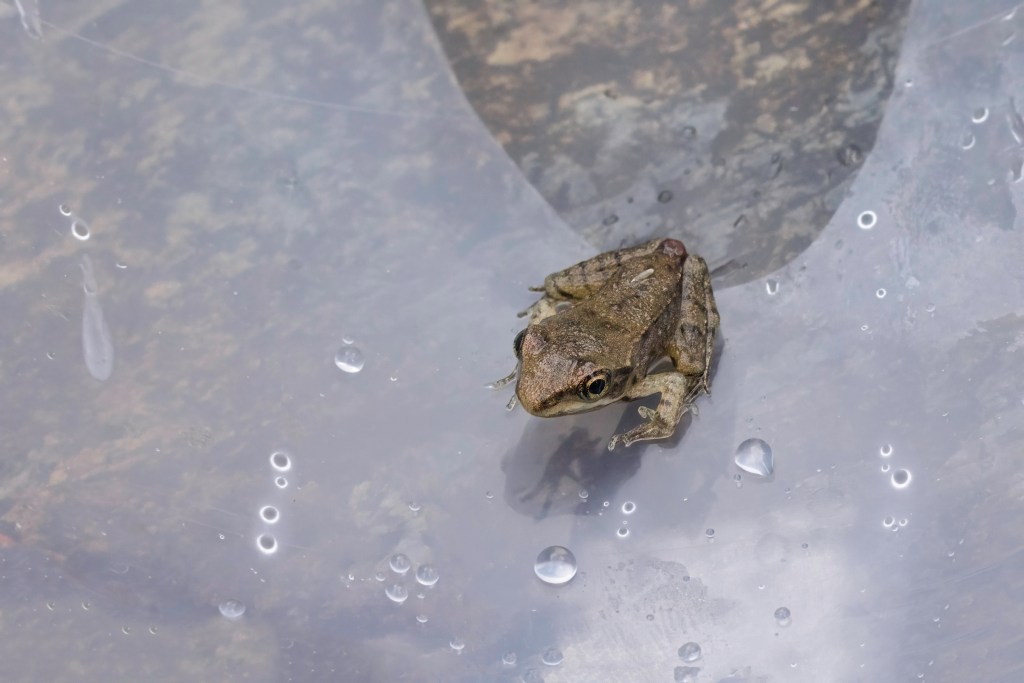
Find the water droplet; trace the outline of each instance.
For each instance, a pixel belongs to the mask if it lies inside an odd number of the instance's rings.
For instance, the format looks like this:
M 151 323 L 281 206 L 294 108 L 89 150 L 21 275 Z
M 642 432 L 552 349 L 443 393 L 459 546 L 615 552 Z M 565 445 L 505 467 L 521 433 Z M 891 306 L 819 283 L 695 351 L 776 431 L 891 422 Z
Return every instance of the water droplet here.
M 926 312 L 930 313 L 934 313 L 936 309 L 936 305 L 933 303 L 928 303 L 925 308 Z
M 589 492 L 585 489 L 580 489 L 578 495 L 581 500 L 587 500 L 589 496 Z
M 882 520 L 883 527 L 888 529 L 893 527 L 895 523 L 895 518 L 891 516 L 887 516 Z
M 773 453 L 769 444 L 760 438 L 751 438 L 744 441 L 738 446 L 734 460 L 737 466 L 745 471 L 758 476 L 767 477 L 773 473 Z
M 449 644 L 452 650 L 456 652 L 461 654 L 465 647 L 465 643 L 464 640 L 458 637 L 453 637 Z
M 60 204 L 58 208 L 61 215 L 67 217 L 71 217 L 72 213 L 71 209 L 65 204 Z
M 886 295 L 887 294 L 886 289 L 882 288 L 878 288 L 875 293 L 876 297 L 880 299 L 883 299 Z
M 265 523 L 272 524 L 276 523 L 279 519 L 280 516 L 277 508 L 273 506 L 268 505 L 263 507 L 259 511 L 259 516 Z
M 570 550 L 561 546 L 550 546 L 540 552 L 534 564 L 534 570 L 537 577 L 546 583 L 553 585 L 560 585 L 568 582 L 575 576 L 578 568 L 575 556 Z
M 439 573 L 431 564 L 423 564 L 418 567 L 415 574 L 416 581 L 423 586 L 433 586 L 439 581 Z
M 604 501 L 603 500 L 602 507 L 607 508 L 609 507 L 610 503 L 608 500 Z
M 79 217 L 75 217 L 72 221 L 71 226 L 71 234 L 77 239 L 81 241 L 85 241 L 89 239 L 91 235 L 91 232 L 88 223 Z
M 156 635 L 158 632 L 158 627 L 154 626 L 150 626 L 152 627 L 149 627 L 148 632 L 152 635 Z
M 485 498 L 489 500 L 493 499 L 494 495 L 491 491 L 490 492 L 489 490 L 485 492 Z
M 115 267 L 119 269 L 127 269 L 128 265 L 124 263 L 120 262 L 115 262 Z
M 626 526 L 622 526 L 617 530 L 616 534 L 621 538 L 625 538 L 629 536 L 630 532 Z
M 673 193 L 668 190 L 662 190 L 657 196 L 657 201 L 660 203 L 667 203 L 671 201 L 673 197 Z
M 288 483 L 287 479 L 283 476 L 279 476 L 275 478 L 274 482 L 277 487 L 282 489 L 287 487 Z
M 872 229 L 877 224 L 877 216 L 874 211 L 866 210 L 859 214 L 857 221 L 858 227 L 864 230 Z
M 228 620 L 235 621 L 241 618 L 246 611 L 246 605 L 240 601 L 233 599 L 229 599 L 222 602 L 218 605 L 219 613 Z
M 767 294 L 771 296 L 776 295 L 779 289 L 779 280 L 769 278 L 766 282 L 765 286 Z
M 972 133 L 968 131 L 963 134 L 960 139 L 959 143 L 962 149 L 969 150 L 974 147 L 976 141 L 975 137 Z
M 388 586 L 385 590 L 386 596 L 392 601 L 398 604 L 404 603 L 407 599 L 409 595 L 408 590 L 401 584 L 396 583 Z
M 692 667 L 676 666 L 673 671 L 673 680 L 677 683 L 697 683 L 697 677 L 701 670 L 699 667 Z
M 129 626 L 123 626 L 121 630 L 124 635 L 130 635 L 131 631 L 131 627 Z
M 85 601 L 81 603 L 81 606 L 83 610 L 88 611 L 91 607 L 91 603 Z
M 379 582 L 383 582 L 386 580 L 387 576 L 383 571 L 379 571 L 374 574 L 374 579 Z
M 396 375 L 393 375 L 389 376 L 389 381 L 393 382 L 397 382 L 398 380 L 398 376 Z
M 621 507 L 623 513 L 628 515 L 633 513 L 636 509 L 636 504 L 631 501 L 627 501 L 623 503 L 622 508 Z
M 52 601 L 48 601 L 47 603 L 46 601 L 46 608 L 50 611 L 54 611 L 56 606 L 56 603 Z
M 619 218 L 616 214 L 610 214 L 603 219 L 602 224 L 605 226 L 610 226 L 618 222 Z
M 787 607 L 783 606 L 776 609 L 774 613 L 774 617 L 779 626 L 788 626 L 791 622 L 791 612 Z
M 884 444 L 880 449 L 880 455 L 883 457 L 890 457 L 893 452 L 893 446 L 890 444 Z
M 901 469 L 894 471 L 891 478 L 892 484 L 895 488 L 900 489 L 906 488 L 909 484 L 911 480 L 911 473 L 905 469 Z
M 334 359 L 335 365 L 341 370 L 347 373 L 357 373 L 364 367 L 365 361 L 362 351 L 356 346 L 346 345 L 339 348 L 336 353 Z
M 290 470 L 292 464 L 289 454 L 285 451 L 274 451 L 270 457 L 270 464 L 275 470 L 283 472 Z
M 405 554 L 397 553 L 390 558 L 389 565 L 392 571 L 400 575 L 403 575 L 408 572 L 411 567 L 411 563 L 409 559 Z
M 978 124 L 985 122 L 989 116 L 989 111 L 987 107 L 980 107 L 975 109 L 973 113 L 971 119 L 973 123 Z
M 679 657 L 684 661 L 690 663 L 695 662 L 701 658 L 702 652 L 700 645 L 696 642 L 690 641 L 681 646 L 678 651 Z
M 697 137 L 697 129 L 693 126 L 685 126 L 682 130 L 682 137 L 690 139 Z
M 111 333 L 103 312 L 98 295 L 98 286 L 89 255 L 83 254 L 80 265 L 83 275 L 83 289 L 85 293 L 82 323 L 82 345 L 85 364 L 91 376 L 103 382 L 111 376 L 114 362 L 114 352 Z
M 38 0 L 14 0 L 17 11 L 18 9 L 21 24 L 26 33 L 32 38 L 37 40 L 42 38 L 42 24 L 40 12 L 38 4 Z
M 413 513 L 421 511 L 421 506 L 417 501 L 413 501 L 408 504 L 410 511 L 415 512 Z
M 513 651 L 509 650 L 504 653 L 502 657 L 502 664 L 509 666 L 515 666 L 517 659 L 517 654 Z
M 854 166 L 860 164 L 863 158 L 863 153 L 861 149 L 858 145 L 851 143 L 840 149 L 837 153 L 837 160 L 844 166 Z
M 711 538 L 713 538 L 715 534 L 715 530 L 712 528 L 707 528 L 705 532 L 706 537 L 710 539 Z
M 883 463 L 880 468 L 883 473 L 890 471 L 890 465 L 887 463 Z
M 346 345 L 350 345 L 354 344 L 355 340 L 354 338 L 348 335 L 343 335 L 341 339 L 342 343 Z
M 420 614 L 416 616 L 416 621 L 421 624 L 427 623 L 428 622 L 428 618 L 425 614 Z
M 900 519 L 898 523 L 899 527 L 903 527 L 907 526 L 908 522 L 909 521 L 906 518 Z
M 1024 179 L 1024 157 L 1015 157 L 1011 162 L 1010 173 L 1012 182 L 1017 183 Z
M 259 535 L 256 540 L 258 549 L 265 554 L 269 555 L 276 553 L 278 546 L 276 539 L 273 535 L 266 533 Z
M 739 474 L 735 474 L 737 475 L 734 475 L 733 479 L 737 488 L 742 488 L 742 476 Z
M 541 659 L 542 663 L 548 666 L 558 666 L 564 660 L 564 656 L 561 650 L 554 647 L 552 647 L 545 650 L 542 654 Z

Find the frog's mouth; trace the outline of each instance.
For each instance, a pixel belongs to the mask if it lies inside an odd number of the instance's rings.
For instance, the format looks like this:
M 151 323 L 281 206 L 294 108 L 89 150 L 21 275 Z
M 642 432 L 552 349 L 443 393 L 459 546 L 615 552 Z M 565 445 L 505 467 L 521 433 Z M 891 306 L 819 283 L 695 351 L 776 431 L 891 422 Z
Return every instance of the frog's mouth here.
M 588 412 L 602 407 L 619 400 L 621 396 L 608 396 L 595 400 L 584 400 L 573 394 L 558 394 L 539 400 L 524 400 L 524 395 L 520 395 L 517 386 L 517 395 L 521 404 L 527 412 L 538 417 L 557 417 Z

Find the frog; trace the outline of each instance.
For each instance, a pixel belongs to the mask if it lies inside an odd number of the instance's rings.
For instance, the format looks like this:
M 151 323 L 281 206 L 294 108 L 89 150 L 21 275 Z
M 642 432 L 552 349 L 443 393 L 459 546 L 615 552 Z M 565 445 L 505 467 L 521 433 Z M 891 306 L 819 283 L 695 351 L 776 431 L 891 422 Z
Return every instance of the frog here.
M 706 260 L 689 252 L 679 239 L 660 238 L 632 247 L 605 252 L 547 276 L 542 286 L 529 288 L 543 296 L 518 316 L 529 317 L 527 327 L 517 334 L 512 345 L 517 364 L 512 373 L 489 386 L 497 388 L 516 380 L 515 393 L 508 405 L 511 410 L 518 401 L 529 414 L 541 417 L 558 417 L 592 411 L 618 401 L 630 401 L 660 393 L 656 408 L 638 407 L 643 423 L 610 439 L 608 449 L 672 437 L 681 419 L 702 393 L 710 394 L 709 374 L 720 320 Z M 672 362 L 671 370 L 651 372 L 667 356 Z

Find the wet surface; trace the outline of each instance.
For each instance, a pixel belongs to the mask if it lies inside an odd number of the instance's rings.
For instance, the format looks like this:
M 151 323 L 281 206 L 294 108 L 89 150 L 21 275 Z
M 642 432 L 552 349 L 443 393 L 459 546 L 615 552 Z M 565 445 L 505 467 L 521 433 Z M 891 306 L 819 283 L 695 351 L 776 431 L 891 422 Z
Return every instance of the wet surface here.
M 426 0 L 434 25 L 472 106 L 528 178 L 565 221 L 600 252 L 662 235 L 679 238 L 715 266 L 731 261 L 735 265 L 719 278 L 723 286 L 755 280 L 781 267 L 805 250 L 826 226 L 872 147 L 893 85 L 893 77 L 909 1 L 873 2 L 869 0 L 690 2 L 668 3 L 657 0 L 510 3 L 499 0 Z
M 1023 482 L 1018 455 L 1024 442 L 1024 279 L 1019 268 L 1024 130 L 1016 94 L 1022 91 L 1024 13 L 1008 2 L 921 2 L 912 7 L 884 120 L 853 184 L 820 234 L 783 269 L 716 293 L 724 326 L 709 397 L 667 442 L 608 453 L 607 437 L 637 422 L 634 404 L 548 421 L 503 409 L 509 393 L 483 387 L 510 369 L 517 318 L 542 276 L 595 253 L 542 198 L 468 107 L 422 7 L 411 1 L 273 5 L 120 3 L 44 3 L 36 38 L 12 4 L 0 16 L 0 308 L 6 322 L 0 348 L 4 455 L 0 460 L 0 582 L 5 680 L 487 681 L 699 681 L 1018 680 Z M 761 478 L 736 466 L 737 449 L 753 437 L 771 448 L 773 472 Z

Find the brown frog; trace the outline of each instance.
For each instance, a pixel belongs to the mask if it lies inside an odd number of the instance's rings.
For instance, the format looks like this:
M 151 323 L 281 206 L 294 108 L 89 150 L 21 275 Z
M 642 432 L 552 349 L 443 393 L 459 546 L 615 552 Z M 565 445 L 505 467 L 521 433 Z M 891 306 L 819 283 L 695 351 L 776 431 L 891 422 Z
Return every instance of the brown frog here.
M 611 438 L 607 448 L 671 436 L 684 413 L 702 391 L 709 392 L 708 375 L 719 318 L 707 265 L 701 257 L 687 253 L 682 241 L 660 238 L 635 247 L 607 252 L 545 277 L 544 286 L 530 291 L 542 291 L 544 296 L 519 316 L 530 315 L 529 325 L 516 336 L 513 347 L 518 363 L 514 372 L 490 386 L 498 387 L 518 378 L 510 409 L 517 399 L 533 416 L 552 417 L 589 411 L 619 400 L 631 400 L 659 393 L 660 401 L 654 410 L 643 406 L 638 409 L 647 422 Z M 650 368 L 667 354 L 675 369 L 648 375 Z

